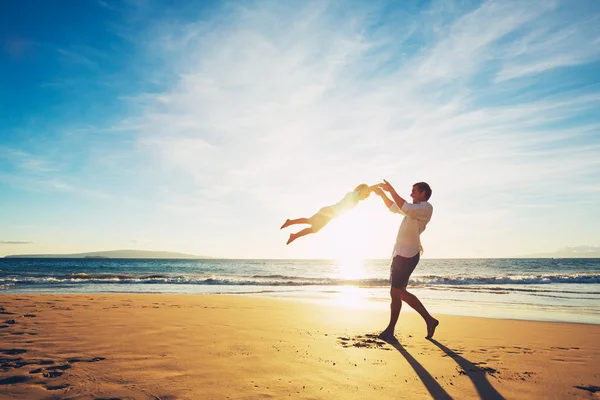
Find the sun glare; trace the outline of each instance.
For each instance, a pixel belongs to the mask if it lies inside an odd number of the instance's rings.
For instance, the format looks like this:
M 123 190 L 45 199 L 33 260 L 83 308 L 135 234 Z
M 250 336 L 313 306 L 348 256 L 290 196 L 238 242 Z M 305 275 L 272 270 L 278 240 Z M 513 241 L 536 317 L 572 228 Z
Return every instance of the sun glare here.
M 365 277 L 364 261 L 361 259 L 349 257 L 345 257 L 336 259 L 336 264 L 338 268 L 338 275 L 340 279 L 347 280 L 358 280 Z
M 339 292 L 334 298 L 334 304 L 339 306 L 355 308 L 360 308 L 365 307 L 368 303 L 368 299 L 366 296 L 366 292 L 357 287 L 351 286 L 345 286 L 340 288 Z
M 320 234 L 325 233 L 328 237 L 321 238 L 327 241 L 333 258 L 337 260 L 340 266 L 340 275 L 349 278 L 355 278 L 360 276 L 364 272 L 362 260 L 372 257 L 375 249 L 378 244 L 379 229 L 376 225 L 377 218 L 373 217 L 371 209 L 367 204 L 360 204 L 359 206 L 345 214 L 338 217 L 332 222 L 327 231 L 320 232 Z

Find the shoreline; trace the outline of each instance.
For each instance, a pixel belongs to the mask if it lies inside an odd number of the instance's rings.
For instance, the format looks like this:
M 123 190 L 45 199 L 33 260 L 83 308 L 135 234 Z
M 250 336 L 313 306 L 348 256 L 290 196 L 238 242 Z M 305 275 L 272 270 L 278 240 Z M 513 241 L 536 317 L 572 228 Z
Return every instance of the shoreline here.
M 328 307 L 337 307 L 376 312 L 382 310 L 388 310 L 389 302 L 387 297 L 374 297 L 362 296 L 359 292 L 363 290 L 373 290 L 373 288 L 360 288 L 351 286 L 333 287 L 327 291 L 319 290 L 313 291 L 309 290 L 293 291 L 278 290 L 260 291 L 216 291 L 224 288 L 214 285 L 215 292 L 197 291 L 134 291 L 75 291 L 71 292 L 49 291 L 45 292 L 25 291 L 3 291 L 0 295 L 51 295 L 55 296 L 70 295 L 184 295 L 234 296 L 287 301 L 296 301 L 302 303 Z M 509 303 L 486 303 L 481 301 L 449 299 L 444 297 L 434 298 L 426 298 L 421 289 L 417 287 L 411 290 L 420 298 L 432 314 L 493 319 L 540 322 L 573 323 L 591 325 L 600 325 L 600 315 L 582 310 L 575 312 L 567 312 L 564 307 L 548 305 L 543 307 L 527 305 L 516 305 Z M 409 306 L 403 306 L 402 313 L 415 312 Z M 480 311 L 482 303 L 486 306 L 485 315 Z M 388 288 L 382 288 L 383 296 L 387 296 Z M 461 304 L 457 307 L 448 304 Z
M 183 293 L 240 294 L 270 298 L 290 298 L 311 303 L 334 305 L 347 303 L 356 308 L 389 309 L 389 264 L 383 261 L 345 262 L 338 261 L 318 262 L 295 260 L 284 262 L 241 260 L 170 260 L 90 260 L 83 263 L 66 260 L 54 260 L 12 261 L 8 260 L 0 265 L 3 275 L 0 279 L 0 294 L 25 293 Z M 411 278 L 410 289 L 433 314 L 442 314 L 539 321 L 553 321 L 600 324 L 600 264 L 596 261 L 569 260 L 564 262 L 524 261 L 520 259 L 468 261 L 437 261 L 424 259 Z
M 386 343 L 372 336 L 387 324 L 388 310 L 365 310 L 245 296 L 204 296 L 185 294 L 0 294 L 0 332 L 1 342 L 0 397 L 31 399 L 50 397 L 59 398 L 210 399 L 279 398 L 283 397 L 311 399 L 467 398 L 587 398 L 599 396 L 600 326 L 591 324 L 544 322 L 436 315 L 441 322 L 433 341 L 426 340 L 424 323 L 416 313 L 402 313 L 398 322 L 397 342 Z

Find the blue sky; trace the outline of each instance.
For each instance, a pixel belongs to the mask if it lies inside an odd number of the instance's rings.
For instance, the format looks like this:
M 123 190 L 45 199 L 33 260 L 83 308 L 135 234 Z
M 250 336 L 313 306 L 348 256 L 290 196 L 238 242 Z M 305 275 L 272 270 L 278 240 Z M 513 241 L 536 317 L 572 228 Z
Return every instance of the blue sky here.
M 389 257 L 400 218 L 388 212 L 375 195 L 319 233 L 285 245 L 290 229 L 278 230 L 284 219 L 311 215 L 323 205 L 334 203 L 359 183 L 375 183 L 386 177 L 406 199 L 414 182 L 427 181 L 433 189 L 434 216 L 422 238 L 426 257 L 502 257 L 555 251 L 566 246 L 598 250 L 600 241 L 600 4 L 596 1 L 403 1 L 252 1 L 236 2 L 65 0 L 54 2 L 24 1 L 3 3 L 0 19 L 0 254 L 65 253 L 131 248 L 172 251 L 232 258 L 316 258 Z

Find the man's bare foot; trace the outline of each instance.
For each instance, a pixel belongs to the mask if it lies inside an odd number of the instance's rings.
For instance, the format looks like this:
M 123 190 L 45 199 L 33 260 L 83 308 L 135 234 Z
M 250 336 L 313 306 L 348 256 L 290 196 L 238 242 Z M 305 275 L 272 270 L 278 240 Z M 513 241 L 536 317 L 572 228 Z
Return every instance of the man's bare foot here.
M 298 237 L 294 236 L 296 235 L 292 233 L 293 234 L 290 234 L 289 238 L 286 244 L 287 245 L 288 245 L 292 242 Z
M 384 330 L 377 336 L 381 339 L 385 341 L 393 341 L 397 340 L 395 336 L 394 337 L 394 333 L 387 330 Z
M 290 219 L 287 219 L 284 223 L 280 228 L 281 229 L 282 229 L 290 225 L 290 221 L 291 223 Z
M 433 318 L 432 319 L 431 321 L 427 323 L 427 334 L 426 339 L 431 339 L 433 336 L 438 325 L 439 325 L 439 321 Z

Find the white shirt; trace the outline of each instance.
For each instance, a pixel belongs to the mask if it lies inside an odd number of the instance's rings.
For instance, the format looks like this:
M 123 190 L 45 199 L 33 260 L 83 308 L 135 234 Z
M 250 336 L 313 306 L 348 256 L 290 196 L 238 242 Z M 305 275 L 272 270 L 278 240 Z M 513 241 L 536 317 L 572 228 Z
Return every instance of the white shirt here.
M 389 207 L 390 211 L 404 215 L 403 219 L 398 232 L 392 258 L 398 255 L 409 258 L 413 257 L 422 251 L 420 239 L 420 235 L 425 229 L 432 216 L 433 208 L 431 204 L 426 201 L 414 204 L 405 202 L 401 209 L 395 203 Z

